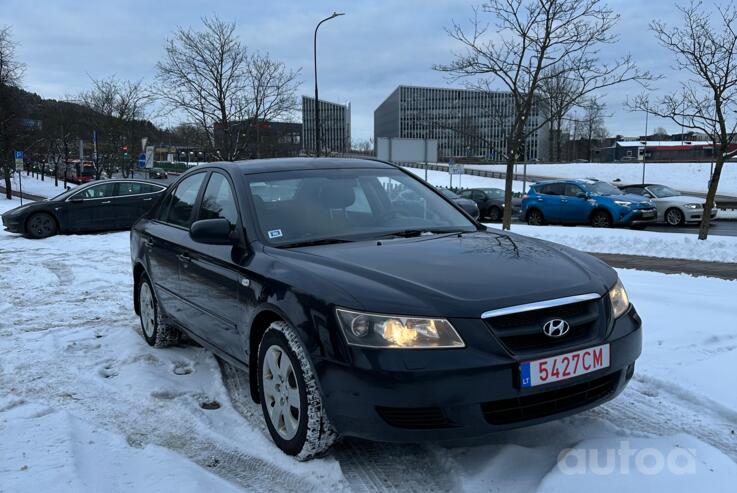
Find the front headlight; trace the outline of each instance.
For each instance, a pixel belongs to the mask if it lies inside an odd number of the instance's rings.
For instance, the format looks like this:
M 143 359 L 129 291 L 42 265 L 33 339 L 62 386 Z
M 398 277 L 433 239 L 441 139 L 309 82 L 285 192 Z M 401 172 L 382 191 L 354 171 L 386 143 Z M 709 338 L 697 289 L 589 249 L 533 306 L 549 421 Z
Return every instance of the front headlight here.
M 623 201 L 615 200 L 614 202 L 615 204 L 623 207 L 627 207 L 632 205 L 632 202 L 628 201 Z
M 701 208 L 701 206 L 700 204 L 690 203 L 684 205 L 684 208 L 691 209 L 697 209 Z
M 459 348 L 466 346 L 451 324 L 446 319 L 419 318 L 413 317 L 370 314 L 341 309 L 336 310 L 340 325 L 350 345 L 377 348 L 413 348 L 417 349 L 438 348 Z
M 626 312 L 630 305 L 629 299 L 626 291 L 619 278 L 614 286 L 614 287 L 610 289 L 609 294 L 614 319 L 618 318 Z

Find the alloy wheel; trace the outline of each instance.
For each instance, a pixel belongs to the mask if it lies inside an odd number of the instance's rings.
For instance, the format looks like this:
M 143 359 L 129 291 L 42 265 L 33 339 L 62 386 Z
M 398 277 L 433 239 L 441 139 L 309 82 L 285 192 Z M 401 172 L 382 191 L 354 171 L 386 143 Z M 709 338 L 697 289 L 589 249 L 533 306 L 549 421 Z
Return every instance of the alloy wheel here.
M 276 431 L 284 440 L 291 440 L 296 434 L 299 427 L 301 408 L 301 402 L 297 379 L 291 360 L 285 351 L 277 345 L 273 345 L 268 348 L 264 358 L 262 372 L 262 382 L 268 418 Z
M 54 234 L 56 226 L 52 217 L 47 214 L 35 214 L 30 219 L 28 223 L 28 229 L 34 237 L 41 238 L 45 238 Z
M 666 214 L 666 222 L 671 226 L 677 226 L 681 224 L 683 220 L 683 214 L 677 209 L 669 209 Z
M 139 295 L 139 301 L 142 324 L 144 332 L 148 338 L 154 337 L 156 312 L 155 310 L 154 301 L 150 286 L 147 282 L 142 282 Z

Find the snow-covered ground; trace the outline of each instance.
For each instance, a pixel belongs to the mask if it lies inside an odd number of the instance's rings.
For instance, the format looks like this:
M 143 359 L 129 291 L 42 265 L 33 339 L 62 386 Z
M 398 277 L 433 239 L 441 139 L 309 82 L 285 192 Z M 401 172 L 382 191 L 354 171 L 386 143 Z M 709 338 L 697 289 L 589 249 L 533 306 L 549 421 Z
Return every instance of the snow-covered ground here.
M 35 195 L 47 198 L 53 197 L 65 191 L 62 179 L 58 181 L 58 186 L 55 186 L 54 177 L 46 176 L 42 180 L 33 176 L 27 176 L 23 172 L 22 181 L 22 189 L 24 193 Z M 21 183 L 18 173 L 14 173 L 12 180 L 12 189 L 17 192 Z M 68 181 L 67 186 L 71 188 L 77 185 Z M 0 183 L 1 186 L 5 183 Z
M 622 184 L 637 183 L 642 183 L 642 163 L 558 163 L 556 164 L 528 164 L 526 172 L 530 175 L 557 178 L 595 178 L 609 182 L 619 180 Z M 711 163 L 647 163 L 646 168 L 645 181 L 664 184 L 679 190 L 706 193 L 711 171 Z M 737 196 L 737 162 L 729 162 L 724 165 L 718 189 L 718 193 Z M 467 167 L 494 171 L 506 171 L 506 165 L 466 165 Z M 521 174 L 523 166 L 519 165 L 516 173 Z
M 132 309 L 128 233 L 62 236 L 34 242 L 0 231 L 0 418 L 0 492 L 62 491 L 333 491 L 492 491 L 515 492 L 725 491 L 737 476 L 737 355 L 736 312 L 737 282 L 624 270 L 619 273 L 644 321 L 644 348 L 635 377 L 625 392 L 614 401 L 578 416 L 526 429 L 495 434 L 478 444 L 450 445 L 392 445 L 345 439 L 328 457 L 301 464 L 285 456 L 270 442 L 257 406 L 249 402 L 242 389 L 244 374 L 220 367 L 210 352 L 191 345 L 156 351 L 145 344 L 139 333 L 139 323 Z M 0 213 L 19 203 L 1 199 Z
M 496 188 L 505 189 L 505 181 L 501 179 L 490 178 L 470 175 L 454 175 L 452 179 L 452 185 L 449 173 L 441 171 L 427 170 L 427 181 L 435 186 L 448 188 L 452 186 L 454 188 Z M 407 167 L 405 169 L 424 179 L 426 170 Z M 513 192 L 522 192 L 524 189 L 522 181 L 513 181 Z
M 619 228 L 607 229 L 583 227 L 551 226 L 530 226 L 525 224 L 513 223 L 511 227 L 512 232 L 543 239 L 589 252 L 638 255 L 706 261 L 737 262 L 737 237 L 710 235 L 707 240 L 698 240 L 696 234 L 651 232 Z M 501 224 L 486 224 L 492 228 L 501 229 Z

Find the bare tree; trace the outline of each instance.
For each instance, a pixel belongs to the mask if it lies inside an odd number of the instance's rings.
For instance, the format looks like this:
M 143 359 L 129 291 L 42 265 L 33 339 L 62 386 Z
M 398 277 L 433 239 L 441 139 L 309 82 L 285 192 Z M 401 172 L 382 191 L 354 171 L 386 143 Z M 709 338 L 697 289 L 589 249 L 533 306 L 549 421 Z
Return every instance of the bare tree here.
M 551 161 L 561 161 L 562 155 L 562 139 L 564 120 L 566 116 L 579 101 L 580 96 L 579 89 L 574 80 L 570 79 L 565 71 L 560 71 L 553 67 L 551 77 L 543 76 L 540 82 L 540 97 L 542 101 L 542 107 L 549 125 L 549 136 L 548 140 L 549 150 L 549 157 Z
M 664 127 L 660 126 L 654 130 L 653 135 L 657 140 L 666 140 L 669 136 L 668 132 L 667 131 Z
M 737 101 L 737 7 L 731 2 L 725 5 L 715 4 L 715 12 L 710 12 L 703 7 L 702 2 L 692 2 L 686 6 L 676 7 L 682 16 L 682 25 L 670 27 L 660 20 L 651 22 L 650 27 L 660 43 L 674 54 L 678 71 L 691 76 L 680 82 L 680 91 L 665 95 L 652 104 L 645 93 L 629 103 L 630 110 L 645 111 L 660 117 L 669 119 L 682 127 L 700 131 L 710 136 L 714 146 L 715 167 L 709 185 L 698 237 L 703 240 L 707 239 L 710 225 L 710 212 L 713 207 L 724 163 L 729 155 L 729 147 L 735 136 Z
M 184 113 L 190 121 L 195 122 L 208 136 L 209 145 L 220 159 L 233 161 L 246 155 L 253 140 L 252 133 L 258 132 L 259 122 L 286 116 L 296 108 L 297 73 L 286 68 L 284 64 L 270 58 L 268 54 L 250 54 L 235 32 L 235 24 L 225 22 L 215 17 L 202 19 L 204 29 L 200 31 L 179 28 L 167 42 L 165 59 L 157 64 L 157 95 L 169 111 Z
M 10 26 L 0 27 L 0 167 L 2 167 L 4 177 L 6 197 L 12 199 L 11 179 L 13 160 L 12 151 L 21 131 L 20 124 L 22 109 L 17 92 L 24 72 L 25 66 L 16 59 L 16 43 L 12 40 Z
M 107 170 L 108 176 L 112 176 L 113 169 L 117 164 L 124 168 L 126 163 L 120 161 L 120 148 L 125 145 L 132 149 L 134 142 L 134 122 L 146 118 L 146 110 L 152 101 L 151 93 L 141 80 L 134 81 L 117 79 L 114 75 L 108 78 L 98 79 L 92 78 L 92 88 L 79 94 L 78 99 L 83 105 L 94 111 L 94 126 L 97 139 L 97 153 L 95 157 L 96 178 L 99 179 L 103 169 Z
M 606 87 L 632 80 L 643 82 L 651 78 L 649 73 L 640 71 L 629 55 L 608 63 L 601 61 L 599 53 L 600 46 L 614 43 L 617 39 L 612 30 L 620 18 L 601 0 L 490 0 L 475 10 L 469 30 L 456 23 L 446 30 L 461 45 L 462 51 L 454 54 L 453 62 L 434 67 L 449 74 L 452 79 L 464 79 L 470 87 L 490 92 L 499 84 L 509 91 L 513 99 L 513 112 L 508 136 L 505 205 L 503 228 L 510 229 L 513 170 L 524 151 L 525 140 L 545 126 L 550 119 L 536 108 L 541 102 L 540 85 L 547 79 L 564 76 L 577 88 L 575 100 Z M 480 23 L 480 14 L 488 14 L 494 19 L 494 28 L 491 32 L 488 25 Z
M 583 102 L 581 105 L 583 112 L 582 118 L 580 119 L 582 135 L 587 139 L 587 158 L 590 163 L 593 159 L 593 143 L 595 140 L 599 142 L 607 136 L 607 131 L 604 125 L 605 118 L 611 117 L 611 114 L 605 114 L 605 104 L 594 97 L 592 97 Z

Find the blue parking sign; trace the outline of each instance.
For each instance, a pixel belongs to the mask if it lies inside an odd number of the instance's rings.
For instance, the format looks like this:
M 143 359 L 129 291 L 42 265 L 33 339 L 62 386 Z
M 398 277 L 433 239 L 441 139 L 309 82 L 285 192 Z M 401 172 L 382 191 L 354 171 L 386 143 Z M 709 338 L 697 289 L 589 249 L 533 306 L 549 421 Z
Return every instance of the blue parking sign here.
M 21 161 L 23 158 L 23 151 L 15 151 L 15 159 L 18 160 L 20 159 Z

